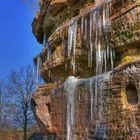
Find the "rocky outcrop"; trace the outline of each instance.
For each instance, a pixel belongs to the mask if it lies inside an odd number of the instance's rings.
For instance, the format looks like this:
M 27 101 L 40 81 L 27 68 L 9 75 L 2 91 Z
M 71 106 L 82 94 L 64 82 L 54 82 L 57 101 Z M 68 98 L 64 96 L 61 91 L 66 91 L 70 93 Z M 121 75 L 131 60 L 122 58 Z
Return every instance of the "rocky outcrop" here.
M 51 111 L 50 109 L 51 99 L 49 95 L 50 95 L 50 91 L 53 89 L 55 89 L 59 84 L 60 86 L 60 82 L 56 82 L 58 83 L 51 83 L 44 85 L 40 85 L 37 89 L 36 93 L 34 93 L 32 98 L 34 99 L 32 101 L 33 109 L 37 117 L 37 120 L 40 126 L 44 133 L 54 133 L 54 130 L 52 125 L 50 111 Z M 48 96 L 41 96 L 44 94 L 48 94 Z M 34 107 L 37 105 L 37 108 Z
M 51 0 L 47 1 L 45 0 L 41 0 L 40 3 L 41 10 L 39 11 L 38 12 L 36 16 L 33 21 L 32 25 L 33 29 L 33 32 L 38 42 L 41 43 L 43 42 L 43 37 L 44 35 L 42 25 L 47 11 L 48 7 L 50 4 Z
M 46 129 L 50 130 L 50 126 L 51 126 L 51 132 L 56 134 L 58 137 L 58 139 L 65 139 L 70 136 L 77 140 L 94 139 L 106 139 L 108 140 L 123 139 L 127 140 L 132 139 L 140 139 L 140 127 L 139 96 L 139 91 L 140 87 L 139 83 L 140 77 L 140 60 L 135 61 L 118 67 L 112 71 L 103 74 L 98 76 L 87 79 L 77 79 L 77 82 L 75 83 L 76 87 L 74 89 L 71 85 L 73 80 L 67 85 L 65 84 L 56 88 L 48 94 L 47 85 L 44 85 L 45 90 L 40 91 L 39 97 L 33 96 L 35 102 L 34 109 L 36 110 L 37 118 L 41 118 L 41 120 L 45 122 L 43 123 Z M 45 107 L 48 103 L 48 98 L 50 105 L 49 107 L 51 111 L 49 113 Z M 69 100 L 73 101 L 73 107 L 69 105 Z M 50 125 L 46 125 L 45 124 L 49 119 Z M 51 116 L 51 119 L 41 117 Z M 65 131 L 68 130 L 68 124 L 70 128 L 69 133 Z M 66 111 L 70 107 L 70 114 Z M 43 106 L 43 101 L 47 102 Z M 72 125 L 72 120 L 74 121 L 74 125 Z M 70 96 L 68 95 L 73 92 Z M 70 97 L 68 101 L 68 96 Z M 40 102 L 37 101 L 40 100 Z
M 33 95 L 32 105 L 39 125 L 42 131 L 48 135 L 57 137 L 57 139 L 64 140 L 103 140 L 115 140 L 119 139 L 126 140 L 136 140 L 140 139 L 140 114 L 139 110 L 140 68 L 140 51 L 139 47 L 140 37 L 140 0 L 121 0 L 105 1 L 95 0 L 95 2 L 88 0 L 52 0 L 48 1 L 42 1 L 40 11 L 33 21 L 33 31 L 38 41 L 44 45 L 42 52 L 33 60 L 37 63 L 38 73 L 49 83 L 38 86 L 37 90 Z M 79 79 L 74 77 L 78 75 Z
M 41 27 L 43 31 L 44 38 L 44 42 L 47 41 L 48 45 L 51 50 L 51 55 L 49 59 L 45 62 L 43 61 L 41 66 L 40 73 L 44 78 L 52 82 L 58 79 L 60 79 L 64 81 L 66 77 L 73 74 L 76 76 L 86 77 L 90 77 L 91 75 L 95 75 L 96 71 L 95 67 L 97 62 L 95 57 L 97 54 L 96 44 L 92 44 L 99 41 L 100 41 L 100 44 L 105 44 L 108 42 L 113 49 L 116 54 L 117 58 L 109 58 L 114 60 L 114 66 L 116 66 L 124 61 L 128 57 L 127 51 L 132 48 L 134 51 L 134 48 L 139 52 L 138 44 L 140 39 L 140 34 L 139 30 L 140 30 L 139 22 L 140 16 L 139 18 L 140 12 L 140 0 L 134 1 L 126 1 L 122 2 L 117 1 L 113 1 L 111 7 L 105 3 L 97 3 L 96 5 L 90 1 L 85 1 L 81 3 L 81 1 L 76 2 L 64 1 L 51 1 L 51 2 L 43 5 L 40 10 L 44 12 L 44 18 L 42 18 L 43 22 L 37 22 Z M 99 25 L 95 25 L 94 19 L 99 20 L 97 17 L 94 17 L 94 12 L 97 10 L 102 18 L 103 25 L 105 21 L 106 24 L 102 26 L 102 33 L 101 37 L 96 36 L 94 33 L 98 32 Z M 71 57 L 68 56 L 70 38 L 69 34 L 71 29 L 75 28 L 75 35 L 76 40 L 75 45 L 75 49 L 76 55 L 71 49 Z M 110 9 L 110 18 L 111 22 L 107 23 L 108 22 L 107 20 L 103 21 L 104 19 L 103 17 L 106 11 L 103 9 Z M 133 51 L 128 55 L 137 57 L 139 54 Z M 63 71 L 64 74 L 57 76 L 57 71 Z M 33 26 L 34 34 L 36 31 L 34 30 L 38 29 L 38 26 Z M 45 14 L 44 9 L 45 5 L 48 11 Z M 110 30 L 106 29 L 109 24 L 111 24 Z M 61 16 L 65 20 L 57 19 Z M 91 54 L 91 45 L 93 46 L 92 49 L 93 52 Z M 107 56 L 103 56 L 102 60 Z M 74 24 L 71 23 L 76 23 L 74 28 Z M 71 9 L 75 9 L 72 12 Z M 128 59 L 134 59 L 132 57 Z M 111 61 L 109 60 L 103 60 L 106 61 Z M 39 18 L 43 16 L 38 16 Z M 110 65 L 106 67 L 111 67 Z M 52 24 L 55 23 L 55 26 Z

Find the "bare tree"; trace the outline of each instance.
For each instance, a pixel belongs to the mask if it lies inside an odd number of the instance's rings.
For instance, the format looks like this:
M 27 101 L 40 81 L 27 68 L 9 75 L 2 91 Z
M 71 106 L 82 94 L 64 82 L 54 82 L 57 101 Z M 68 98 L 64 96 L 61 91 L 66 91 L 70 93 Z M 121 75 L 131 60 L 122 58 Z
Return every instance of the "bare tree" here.
M 0 83 L 0 129 L 8 129 L 10 128 L 12 124 L 11 121 L 12 116 L 14 109 L 13 111 L 14 107 L 13 109 L 14 105 L 10 102 L 10 96 L 7 95 L 9 94 L 7 94 L 4 80 L 1 80 Z
M 30 66 L 26 66 L 28 67 L 21 68 L 20 71 L 12 71 L 8 78 L 8 87 L 9 95 L 10 93 L 13 97 L 13 102 L 16 104 L 15 109 L 15 113 L 14 117 L 15 123 L 16 125 L 14 126 L 20 129 L 22 128 L 23 130 L 23 140 L 27 140 L 28 135 L 27 132 L 30 128 L 34 122 L 33 114 L 31 108 L 31 100 L 32 92 L 33 92 L 35 87 L 34 76 L 32 71 L 32 67 Z
M 22 2 L 26 3 L 29 8 L 30 8 L 36 15 L 39 9 L 40 5 L 40 4 L 42 0 L 22 0 Z

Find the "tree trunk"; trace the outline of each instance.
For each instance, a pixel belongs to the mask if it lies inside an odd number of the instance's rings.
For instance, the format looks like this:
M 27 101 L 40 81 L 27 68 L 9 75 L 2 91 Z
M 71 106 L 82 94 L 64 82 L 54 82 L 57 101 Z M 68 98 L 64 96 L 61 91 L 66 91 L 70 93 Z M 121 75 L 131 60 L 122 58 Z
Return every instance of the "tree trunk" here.
M 28 126 L 27 117 L 27 109 L 28 111 L 27 106 L 26 104 L 26 111 L 23 113 L 25 113 L 24 116 L 25 120 L 24 125 L 24 135 L 23 140 L 27 140 L 27 124 Z

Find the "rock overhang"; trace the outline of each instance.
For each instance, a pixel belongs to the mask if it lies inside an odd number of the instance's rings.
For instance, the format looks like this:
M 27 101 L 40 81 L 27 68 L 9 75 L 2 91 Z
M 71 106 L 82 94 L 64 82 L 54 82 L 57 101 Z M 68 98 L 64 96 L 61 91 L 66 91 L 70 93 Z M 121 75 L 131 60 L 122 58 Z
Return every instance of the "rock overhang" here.
M 74 96 L 74 100 L 76 101 L 74 108 L 76 109 L 74 111 L 76 115 L 75 120 L 75 126 L 70 128 L 75 130 L 74 136 L 78 139 L 84 139 L 89 138 L 94 139 L 108 136 L 110 139 L 114 139 L 118 136 L 128 139 L 135 133 L 135 137 L 139 137 L 139 98 L 134 97 L 132 102 L 129 97 L 131 93 L 137 93 L 133 96 L 139 96 L 139 65 L 140 67 L 139 54 L 136 53 L 139 52 L 139 43 L 135 44 L 140 40 L 139 28 L 140 30 L 139 21 L 139 15 L 140 0 L 134 1 L 135 0 L 129 1 L 127 0 L 122 3 L 119 1 L 113 1 L 112 14 L 110 18 L 112 21 L 111 27 L 112 31 L 111 33 L 112 37 L 112 46 L 119 55 L 119 58 L 114 62 L 116 62 L 115 66 L 118 66 L 106 75 L 110 75 L 105 80 L 102 73 L 101 76 L 101 80 L 99 74 L 98 76 L 87 79 L 78 80 L 77 91 Z M 49 97 L 50 101 L 46 103 L 46 100 L 39 110 L 38 117 L 43 121 L 42 125 L 46 128 L 46 132 L 48 131 L 53 134 L 56 134 L 59 138 L 64 139 L 68 138 L 70 133 L 68 130 L 66 118 L 69 113 L 66 113 L 66 105 L 72 105 L 67 99 L 63 86 L 55 88 L 55 86 L 52 86 L 54 90 L 53 92 L 47 89 L 44 90 L 40 89 L 38 90 L 40 103 L 38 101 L 36 108 L 41 105 L 41 100 L 45 101 L 43 98 Z M 50 71 L 53 76 L 51 80 L 52 82 L 60 80 L 60 81 L 64 82 L 67 77 L 71 75 L 71 72 L 65 71 L 69 67 L 65 63 L 65 59 L 64 46 L 60 43 L 62 43 L 61 37 L 66 34 L 59 28 L 54 27 L 50 33 L 46 38 L 48 38 L 49 46 L 53 51 L 51 59 L 45 62 L 44 63 L 41 68 L 43 76 L 48 79 L 50 78 Z M 85 61 L 84 65 L 81 69 L 77 75 L 86 78 L 97 74 L 93 73 L 93 68 L 91 73 L 92 74 L 84 77 L 87 66 L 87 61 Z M 93 3 L 85 6 L 81 11 L 81 15 L 88 10 L 93 8 Z M 129 64 L 127 61 L 122 63 L 121 59 L 125 58 L 126 59 L 127 55 L 134 56 Z M 86 60 L 87 54 L 84 53 L 87 51 L 84 47 L 82 47 L 85 57 L 79 60 L 80 61 Z M 129 44 L 132 52 L 127 53 L 125 49 Z M 68 21 L 62 25 L 62 27 L 65 27 L 71 18 L 68 17 Z M 52 20 L 54 20 L 55 16 L 60 12 L 54 12 Z M 45 111 L 49 116 L 43 119 Z M 79 10 L 73 15 L 75 16 L 79 14 Z M 134 30 L 130 32 L 130 24 L 132 29 L 134 28 Z M 88 46 L 88 42 L 84 40 L 86 45 Z M 129 90 L 128 86 L 132 86 L 131 90 Z M 61 6 L 59 4 L 58 11 L 59 11 Z M 45 106 L 45 110 L 42 110 L 43 106 Z M 124 23 L 122 24 L 118 26 L 118 23 Z M 72 2 L 70 6 L 74 6 Z M 77 48 L 80 46 L 78 43 L 77 47 Z M 98 113 L 96 115 L 95 109 Z M 50 111 L 50 105 L 51 107 L 51 114 Z M 76 53 L 76 56 L 80 57 Z M 69 109 L 72 110 L 71 106 Z M 56 26 L 61 26 L 60 24 Z M 97 65 L 92 65 L 95 67 Z M 117 125 L 122 123 L 122 125 Z M 86 72 L 89 74 L 89 71 Z M 135 105 L 132 104 L 135 102 Z M 132 117 L 135 115 L 135 118 Z M 87 6 L 87 10 L 85 7 Z M 45 30 L 47 29 L 45 26 Z M 93 106 L 93 110 L 91 109 Z M 101 110 L 97 109 L 101 108 Z M 104 118 L 105 120 L 101 120 Z M 78 61 L 77 59 L 74 60 Z M 108 133 L 109 135 L 105 134 Z

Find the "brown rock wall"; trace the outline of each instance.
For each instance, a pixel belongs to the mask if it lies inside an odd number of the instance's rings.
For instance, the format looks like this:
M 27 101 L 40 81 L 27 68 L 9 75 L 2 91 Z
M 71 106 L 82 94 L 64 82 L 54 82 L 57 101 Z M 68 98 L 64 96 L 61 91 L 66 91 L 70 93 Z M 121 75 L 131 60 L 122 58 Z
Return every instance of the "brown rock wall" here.
M 140 139 L 140 118 L 139 107 L 140 101 L 139 97 L 140 97 L 139 93 L 140 87 L 139 83 L 140 81 L 140 61 L 138 60 L 131 63 L 120 67 L 109 73 L 87 79 L 83 79 L 79 80 L 74 93 L 74 124 L 72 133 L 77 140 L 103 139 L 104 138 L 108 140 L 116 140 L 118 139 L 129 140 L 133 139 L 136 140 Z M 54 131 L 53 131 L 58 137 L 58 139 L 66 139 L 67 133 L 67 106 L 68 102 L 66 99 L 68 93 L 64 90 L 63 86 L 60 87 L 55 89 L 50 95 L 49 93 L 51 111 L 49 114 L 51 117 L 51 125 Z M 41 102 L 36 101 L 39 99 L 33 98 L 37 104 L 35 107 L 38 112 L 37 117 L 43 117 L 42 108 L 47 115 L 47 112 L 44 105 L 40 106 L 45 98 L 45 102 L 47 96 L 42 96 L 42 93 L 40 91 L 40 96 Z M 43 118 L 45 122 L 47 122 L 47 119 Z
M 58 26 L 58 27 L 55 32 L 53 32 L 51 36 L 49 36 L 48 40 L 50 49 L 51 47 L 52 53 L 50 59 L 45 62 L 43 60 L 43 63 L 40 71 L 42 76 L 46 79 L 50 79 L 50 70 L 51 72 L 51 81 L 54 81 L 59 79 L 63 80 L 68 76 L 72 74 L 73 74 L 72 70 L 69 65 L 70 63 L 68 59 L 67 60 L 67 56 L 68 34 L 68 27 L 71 22 L 77 20 L 78 17 L 78 24 L 77 30 L 76 47 L 76 66 L 78 70 L 75 74 L 76 76 L 80 76 L 87 75 L 84 77 L 88 77 L 95 74 L 95 70 L 94 68 L 96 64 L 94 56 L 96 55 L 96 50 L 94 47 L 93 54 L 93 62 L 92 71 L 90 70 L 92 69 L 87 66 L 88 60 L 88 52 L 90 48 L 90 24 L 89 26 L 90 20 L 90 13 L 89 11 L 94 8 L 93 5 L 89 5 L 84 9 L 82 9 L 80 15 L 77 16 L 65 24 L 65 22 L 62 26 Z M 114 11 L 113 8 L 117 9 L 116 5 L 117 5 L 115 1 L 112 5 L 112 16 L 110 17 L 112 21 L 111 24 L 111 29 L 109 34 L 108 32 L 108 38 L 110 38 L 110 46 L 115 50 L 116 56 L 114 63 L 116 67 L 126 55 L 127 56 L 128 55 L 127 51 L 132 52 L 128 54 L 134 57 L 136 54 L 136 58 L 139 54 L 139 46 L 138 48 L 140 37 L 140 24 L 139 19 L 140 11 L 139 0 L 138 0 L 134 2 L 133 1 L 131 2 L 125 1 L 125 3 L 120 12 Z M 81 32 L 81 18 L 83 15 L 83 18 L 87 19 L 88 24 L 87 31 L 87 38 L 85 38 L 83 34 Z M 57 72 L 60 72 L 58 71 L 63 71 L 64 75 L 57 76 Z M 65 67 L 68 67 L 68 72 L 67 70 L 65 74 Z M 65 0 L 64 3 L 68 3 Z M 133 50 L 137 50 L 137 53 L 136 51 L 134 52 Z M 56 3 L 55 1 L 52 5 Z M 107 35 L 103 35 L 104 37 Z M 45 17 L 49 17 L 49 14 L 48 16 Z M 51 29 L 51 27 L 48 28 Z M 85 67 L 82 66 L 85 65 Z
M 100 8 L 106 3 L 94 5 L 94 2 L 90 0 L 53 0 L 49 1 L 42 1 L 40 11 L 33 22 L 33 31 L 38 41 L 42 44 L 44 34 L 46 34 L 46 39 L 50 48 L 53 50 L 49 60 L 46 59 L 47 49 L 43 49 L 41 53 L 42 64 L 40 68 L 40 75 L 49 82 L 55 82 L 42 85 L 39 86 L 33 96 L 33 100 L 32 102 L 34 111 L 38 122 L 42 131 L 47 134 L 56 135 L 59 140 L 104 140 L 140 140 L 140 63 L 139 59 L 124 64 L 120 63 L 123 58 L 128 55 L 131 56 L 138 56 L 133 58 L 139 58 L 139 46 L 140 36 L 139 32 L 140 28 L 140 0 L 122 0 L 124 1 L 114 0 L 112 4 L 110 17 L 111 21 L 111 31 L 104 35 L 99 34 L 99 38 L 105 39 L 106 35 L 111 38 L 111 43 L 108 47 L 113 47 L 117 56 L 113 64 L 117 67 L 110 71 L 94 77 L 96 69 L 95 58 L 93 60 L 92 68 L 88 66 L 88 54 L 90 47 L 92 41 L 95 42 L 95 40 L 90 40 L 90 14 L 91 10 Z M 72 21 L 77 21 L 76 55 L 75 59 L 76 63 L 76 73 L 73 72 L 70 58 L 67 57 L 67 51 L 65 45 L 67 46 L 68 34 L 68 28 L 71 24 Z M 73 79 L 66 87 L 65 82 L 62 86 L 61 83 L 72 74 L 87 79 L 79 79 L 77 83 L 73 83 Z M 81 19 L 82 17 L 88 22 L 86 35 L 82 34 L 81 25 Z M 93 55 L 96 56 L 96 48 L 93 48 Z M 102 45 L 106 42 L 101 41 Z M 93 35 L 95 34 L 95 30 L 93 30 Z M 110 69 L 108 65 L 107 71 Z M 74 53 L 70 55 L 73 57 Z M 71 85 L 77 85 L 75 87 Z

